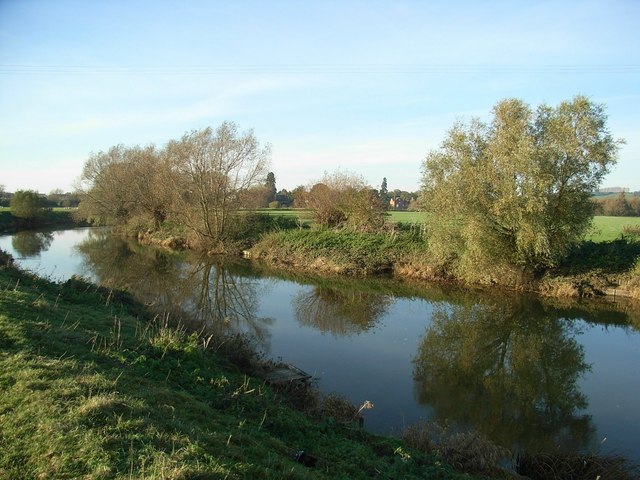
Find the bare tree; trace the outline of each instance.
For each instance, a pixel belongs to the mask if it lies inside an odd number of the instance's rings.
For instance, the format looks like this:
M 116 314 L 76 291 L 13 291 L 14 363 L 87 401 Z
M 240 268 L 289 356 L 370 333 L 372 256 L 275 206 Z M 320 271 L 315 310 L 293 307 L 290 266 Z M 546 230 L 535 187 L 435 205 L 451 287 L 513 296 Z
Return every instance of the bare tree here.
M 326 227 L 344 226 L 357 231 L 367 231 L 380 229 L 384 223 L 384 206 L 377 197 L 374 190 L 368 187 L 362 176 L 349 172 L 336 171 L 332 173 L 325 173 L 322 181 L 312 186 L 306 196 L 307 207 L 312 210 L 316 223 Z
M 261 147 L 252 131 L 240 133 L 235 123 L 225 122 L 214 131 L 210 128 L 190 132 L 184 135 L 180 141 L 173 141 L 168 144 L 167 150 L 172 163 L 181 177 L 179 198 L 186 226 L 195 233 L 201 243 L 208 247 L 220 247 L 229 239 L 232 222 L 241 206 L 243 196 L 250 188 L 263 182 L 267 171 L 270 155 L 270 146 Z

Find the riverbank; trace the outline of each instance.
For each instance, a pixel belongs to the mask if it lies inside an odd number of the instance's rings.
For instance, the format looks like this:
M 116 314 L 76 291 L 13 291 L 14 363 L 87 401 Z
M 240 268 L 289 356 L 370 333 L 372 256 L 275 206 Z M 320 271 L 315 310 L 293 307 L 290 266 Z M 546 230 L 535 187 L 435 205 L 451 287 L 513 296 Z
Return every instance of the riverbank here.
M 283 270 L 300 271 L 324 275 L 340 275 L 367 276 L 385 273 L 399 279 L 465 284 L 454 273 L 430 260 L 426 242 L 420 238 L 418 228 L 374 234 L 334 230 L 292 230 L 267 233 L 244 254 L 249 257 Z M 523 276 L 516 270 L 505 272 L 501 277 L 489 278 L 479 286 L 496 286 L 517 291 L 538 293 L 545 296 L 578 298 L 611 295 L 640 300 L 640 242 L 633 239 L 620 238 L 612 241 L 594 242 L 586 241 L 561 264 L 537 278 Z
M 370 434 L 352 422 L 336 419 L 334 403 L 312 405 L 315 397 L 306 397 L 307 408 L 297 409 L 290 406 L 291 398 L 254 377 L 212 347 L 221 344 L 214 338 L 200 338 L 152 314 L 124 293 L 100 288 L 75 279 L 59 285 L 16 269 L 5 254 L 0 257 L 0 399 L 0 478 L 319 478 L 470 478 L 395 439 Z
M 55 209 L 47 210 L 42 217 L 27 220 L 12 216 L 9 209 L 0 210 L 0 234 L 8 234 L 26 230 L 57 228 L 63 229 L 84 226 L 89 226 L 86 222 L 74 218 L 74 210 L 68 209 Z

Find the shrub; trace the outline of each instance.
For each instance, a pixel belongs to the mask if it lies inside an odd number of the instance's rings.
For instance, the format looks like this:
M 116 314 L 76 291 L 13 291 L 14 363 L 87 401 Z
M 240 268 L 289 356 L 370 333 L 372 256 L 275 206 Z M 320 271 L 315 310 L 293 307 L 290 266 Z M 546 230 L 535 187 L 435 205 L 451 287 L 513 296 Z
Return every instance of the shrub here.
M 16 192 L 11 199 L 10 204 L 11 210 L 11 214 L 16 217 L 30 220 L 44 215 L 46 203 L 46 198 L 32 190 L 21 190 Z
M 436 422 L 427 422 L 423 421 L 406 428 L 401 437 L 409 446 L 429 454 L 438 454 L 447 463 L 464 472 L 491 474 L 499 470 L 498 464 L 503 459 L 511 456 L 508 449 L 496 445 L 483 435 L 477 431 L 455 432 L 447 425 L 441 425 Z

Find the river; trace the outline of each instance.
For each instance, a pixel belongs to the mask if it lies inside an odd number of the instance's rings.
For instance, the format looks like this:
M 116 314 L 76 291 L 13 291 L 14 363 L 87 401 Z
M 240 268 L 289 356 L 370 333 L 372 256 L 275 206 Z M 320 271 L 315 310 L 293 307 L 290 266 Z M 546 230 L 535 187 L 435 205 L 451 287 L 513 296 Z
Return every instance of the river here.
M 384 279 L 315 278 L 310 276 L 276 273 L 257 263 L 241 260 L 202 260 L 191 254 L 178 254 L 139 245 L 110 235 L 107 230 L 88 228 L 49 232 L 26 232 L 0 237 L 0 249 L 10 252 L 23 267 L 54 280 L 64 280 L 75 274 L 108 286 L 128 289 L 140 300 L 165 310 L 189 315 L 195 328 L 215 331 L 219 327 L 249 334 L 256 348 L 269 357 L 291 363 L 316 377 L 320 390 L 344 396 L 357 405 L 369 400 L 375 407 L 364 412 L 366 429 L 386 434 L 399 434 L 404 427 L 423 419 L 445 421 L 457 429 L 474 428 L 498 443 L 516 450 L 616 453 L 640 463 L 640 309 L 630 304 L 602 301 L 548 300 L 502 292 L 484 292 Z

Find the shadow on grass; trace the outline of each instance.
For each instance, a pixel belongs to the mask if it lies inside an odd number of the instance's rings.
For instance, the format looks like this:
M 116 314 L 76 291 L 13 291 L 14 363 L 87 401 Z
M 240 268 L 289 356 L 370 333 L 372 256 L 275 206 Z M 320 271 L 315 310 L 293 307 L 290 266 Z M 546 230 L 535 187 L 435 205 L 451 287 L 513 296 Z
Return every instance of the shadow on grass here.
M 622 238 L 605 242 L 598 242 L 586 241 L 576 248 L 559 267 L 558 270 L 564 274 L 581 274 L 596 270 L 612 274 L 623 273 L 633 268 L 640 255 L 640 242 L 626 238 Z

